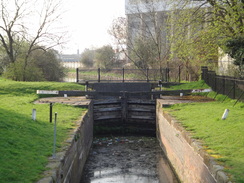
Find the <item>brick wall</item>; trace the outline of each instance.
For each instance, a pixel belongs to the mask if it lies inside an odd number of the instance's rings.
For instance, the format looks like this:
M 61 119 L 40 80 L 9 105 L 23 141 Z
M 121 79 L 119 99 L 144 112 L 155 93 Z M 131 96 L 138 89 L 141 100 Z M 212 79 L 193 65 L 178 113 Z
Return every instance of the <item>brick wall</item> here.
M 157 136 L 161 146 L 182 183 L 224 183 L 228 182 L 228 177 L 222 172 L 223 168 L 215 163 L 214 159 L 207 155 L 203 149 L 201 148 L 201 144 L 197 141 L 191 138 L 189 134 L 184 129 L 180 124 L 169 115 L 163 112 L 162 104 L 157 100 L 157 107 L 156 111 L 157 115 L 156 117 L 157 125 Z
M 82 118 L 78 123 L 78 127 L 74 132 L 70 134 L 70 138 L 66 142 L 67 145 L 62 152 L 58 152 L 55 158 L 50 158 L 48 166 L 49 170 L 44 173 L 44 178 L 37 182 L 40 183 L 57 183 L 55 182 L 64 183 L 68 182 L 75 183 L 79 183 L 82 174 L 83 168 L 89 153 L 90 148 L 92 144 L 93 136 L 93 113 L 92 102 L 89 105 L 88 111 Z

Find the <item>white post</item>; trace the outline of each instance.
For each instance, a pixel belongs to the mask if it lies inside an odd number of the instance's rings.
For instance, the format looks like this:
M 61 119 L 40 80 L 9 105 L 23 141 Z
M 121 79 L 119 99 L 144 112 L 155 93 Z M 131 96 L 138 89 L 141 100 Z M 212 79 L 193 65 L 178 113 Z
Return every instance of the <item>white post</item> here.
M 229 111 L 229 109 L 225 109 L 225 110 L 222 116 L 222 120 L 225 120 L 227 118 Z
M 35 122 L 36 118 L 36 109 L 32 109 L 32 120 L 34 120 Z

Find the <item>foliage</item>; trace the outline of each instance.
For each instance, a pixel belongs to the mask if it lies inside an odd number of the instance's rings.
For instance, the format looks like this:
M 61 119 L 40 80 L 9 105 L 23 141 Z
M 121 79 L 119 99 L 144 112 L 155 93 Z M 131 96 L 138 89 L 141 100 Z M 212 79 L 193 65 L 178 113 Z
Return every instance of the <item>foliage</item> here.
M 212 8 L 211 15 L 212 15 L 210 20 L 211 20 L 216 29 L 218 29 L 219 36 L 223 38 L 223 39 L 228 38 L 233 38 L 244 34 L 244 21 L 243 23 L 244 16 L 244 5 L 243 0 L 230 0 L 232 1 L 226 0 L 221 1 L 215 0 L 207 0 L 207 1 L 210 5 Z
M 85 49 L 81 55 L 81 61 L 84 67 L 87 68 L 93 67 L 94 61 L 94 57 L 95 53 L 94 50 Z
M 33 80 L 33 78 L 30 74 L 30 68 L 33 67 L 33 63 L 34 62 L 30 61 L 32 52 L 33 52 L 39 49 L 43 50 L 43 49 L 47 50 L 57 45 L 61 44 L 64 32 L 54 33 L 53 30 L 62 30 L 57 27 L 52 28 L 54 24 L 60 20 L 60 5 L 61 5 L 60 1 L 52 0 L 39 1 L 23 0 L 2 0 L 0 6 L 1 15 L 0 28 L 0 38 L 1 54 L 5 62 L 0 62 L 3 71 L 7 67 L 11 67 L 13 72 L 12 78 L 25 81 L 29 80 Z M 15 73 L 15 69 L 22 70 L 23 70 L 21 77 L 13 75 L 20 73 Z M 20 62 L 16 64 L 15 62 Z M 19 67 L 21 64 L 21 69 Z M 44 43 L 46 44 L 44 47 Z
M 136 67 L 140 69 L 154 68 L 158 68 L 158 61 L 156 56 L 155 58 L 156 53 L 156 49 L 157 50 L 154 43 L 153 43 L 151 39 L 144 39 L 136 38 L 134 44 L 134 48 L 132 52 L 131 50 L 131 55 L 130 57 L 133 61 Z
M 238 66 L 241 78 L 242 77 L 244 77 L 244 37 L 238 37 L 234 38 L 227 40 L 225 48 L 226 53 L 228 53 L 233 59 L 234 57 L 234 64 Z
M 40 69 L 45 80 L 48 81 L 62 81 L 62 79 L 65 75 L 64 67 L 61 64 L 60 58 L 59 60 L 57 56 L 59 54 L 54 50 L 37 50 L 31 53 L 31 61 L 33 61 L 36 66 L 36 67 Z M 37 79 L 36 81 L 38 81 Z
M 5 78 L 12 79 L 16 81 L 23 81 L 23 73 L 24 61 L 23 59 L 19 59 L 13 63 L 9 64 L 6 70 L 3 75 Z M 25 76 L 27 80 L 32 81 L 44 81 L 44 78 L 40 69 L 36 67 L 32 62 L 30 65 L 29 63 L 27 68 L 26 66 L 25 72 Z
M 210 5 L 212 8 L 211 14 L 211 18 L 210 20 L 217 33 L 218 41 L 219 46 L 226 52 L 224 53 L 231 54 L 230 57 L 234 58 L 234 65 L 238 65 L 238 75 L 242 77 L 243 77 L 243 61 L 241 61 L 243 58 L 243 48 L 244 26 L 244 5 L 243 0 L 230 0 L 232 1 L 226 0 L 221 1 L 215 0 L 207 0 L 207 1 Z M 239 51 L 235 49 L 240 45 Z M 234 68 L 231 65 L 230 68 Z
M 1 133 L 0 140 L 0 155 L 1 153 L 0 162 L 0 182 L 9 182 L 13 183 L 22 182 L 35 182 L 40 178 L 41 174 L 45 169 L 48 159 L 48 157 L 52 155 L 53 141 L 53 123 L 49 123 L 49 104 L 34 104 L 33 101 L 37 99 L 36 90 L 40 89 L 43 90 L 58 90 L 83 89 L 82 86 L 75 84 L 48 82 L 16 82 L 0 78 L 0 129 Z M 70 130 L 75 128 L 75 122 L 81 115 L 84 111 L 84 109 L 58 104 L 54 104 L 53 111 L 58 112 L 57 129 L 57 147 L 59 151 L 64 146 L 64 142 L 67 137 L 67 134 Z M 35 108 L 37 112 L 37 120 L 35 121 L 31 120 L 31 111 Z
M 194 3 L 187 1 L 183 4 L 181 3 L 173 8 L 172 13 L 170 17 L 169 23 L 173 28 L 172 33 L 169 38 L 171 43 L 171 58 L 172 62 L 179 60 L 179 64 L 185 66 L 187 70 L 189 76 L 189 80 L 198 80 L 200 76 L 200 66 L 205 65 L 215 67 L 218 56 L 217 34 L 212 25 L 208 23 L 206 16 L 209 10 L 205 7 L 201 7 L 201 4 L 197 3 Z M 189 9 L 188 6 L 193 6 Z M 169 29 L 172 29 L 170 26 Z
M 96 66 L 99 68 L 105 69 L 109 69 L 113 68 L 113 66 L 115 62 L 115 54 L 113 48 L 111 46 L 107 45 L 108 46 L 104 46 L 96 50 L 95 55 Z
M 65 75 L 63 66 L 61 66 L 60 61 L 57 56 L 57 53 L 53 50 L 42 50 L 36 49 L 38 50 L 33 51 L 29 57 L 28 62 L 28 63 L 25 67 L 26 61 L 23 57 L 20 57 L 13 63 L 8 64 L 5 71 L 3 75 L 4 77 L 18 81 L 61 81 L 62 79 Z

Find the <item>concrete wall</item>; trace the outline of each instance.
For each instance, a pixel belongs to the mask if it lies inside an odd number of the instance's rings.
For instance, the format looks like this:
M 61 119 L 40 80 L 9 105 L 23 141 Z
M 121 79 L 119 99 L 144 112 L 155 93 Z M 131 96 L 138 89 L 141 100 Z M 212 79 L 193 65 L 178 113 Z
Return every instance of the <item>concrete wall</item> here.
M 209 156 L 205 152 L 201 147 L 201 144 L 193 139 L 191 139 L 190 134 L 186 132 L 182 126 L 168 114 L 163 112 L 162 105 L 158 99 L 157 104 L 156 112 L 157 130 L 157 136 L 160 142 L 162 148 L 179 178 L 183 183 L 224 183 L 228 182 L 228 177 L 223 173 L 223 168 L 215 163 L 214 159 Z
M 44 173 L 45 178 L 41 179 L 38 183 L 69 183 L 67 182 L 74 183 L 79 183 L 82 173 L 83 168 L 89 153 L 90 148 L 92 144 L 93 136 L 93 111 L 92 102 L 89 105 L 88 111 L 77 124 L 77 128 L 74 132 L 70 134 L 70 138 L 66 142 L 67 145 L 62 152 L 58 152 L 55 158 L 50 158 L 48 166 L 49 170 Z

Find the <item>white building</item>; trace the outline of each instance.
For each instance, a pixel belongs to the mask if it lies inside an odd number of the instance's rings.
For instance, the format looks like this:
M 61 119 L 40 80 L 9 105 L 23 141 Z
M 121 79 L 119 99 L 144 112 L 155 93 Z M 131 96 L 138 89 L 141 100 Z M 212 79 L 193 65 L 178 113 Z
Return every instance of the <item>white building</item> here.
M 59 55 L 61 60 L 62 65 L 67 68 L 78 68 L 82 67 L 81 58 L 81 53 L 80 55 L 78 50 L 77 53 L 78 54 L 61 54 Z
M 162 54 L 166 54 L 167 50 L 169 47 L 169 38 L 173 33 L 174 27 L 168 23 L 169 17 L 174 16 L 173 11 L 178 9 L 182 10 L 183 9 L 189 9 L 198 7 L 203 4 L 203 0 L 180 1 L 164 0 L 125 0 L 125 12 L 127 20 L 128 30 L 128 40 L 134 40 L 138 35 L 142 35 L 142 37 L 154 37 L 153 39 L 161 43 Z M 205 8 L 210 6 L 206 5 L 201 6 L 201 8 Z

